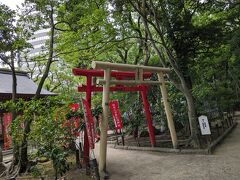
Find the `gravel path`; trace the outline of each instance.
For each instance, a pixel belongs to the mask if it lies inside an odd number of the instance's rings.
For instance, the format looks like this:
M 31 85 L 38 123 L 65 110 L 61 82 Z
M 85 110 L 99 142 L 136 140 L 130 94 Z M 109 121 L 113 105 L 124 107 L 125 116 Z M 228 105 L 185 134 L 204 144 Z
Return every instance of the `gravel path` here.
M 213 155 L 183 155 L 160 153 L 154 153 L 139 151 L 133 151 L 123 150 L 108 148 L 107 165 L 107 169 L 110 175 L 110 179 L 115 180 L 240 180 L 240 127 L 239 124 L 217 148 Z

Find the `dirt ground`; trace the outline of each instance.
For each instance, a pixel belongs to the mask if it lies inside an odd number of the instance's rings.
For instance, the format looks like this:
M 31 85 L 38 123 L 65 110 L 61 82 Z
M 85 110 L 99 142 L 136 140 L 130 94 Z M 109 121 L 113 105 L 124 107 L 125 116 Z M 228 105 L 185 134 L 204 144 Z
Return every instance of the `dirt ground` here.
M 158 153 L 154 153 L 139 151 L 133 151 L 123 150 L 108 148 L 107 157 L 107 169 L 110 175 L 110 179 L 115 180 L 185 180 L 240 180 L 240 125 L 238 125 L 226 139 L 218 146 L 213 155 L 184 155 L 174 154 Z M 96 154 L 98 152 L 96 149 Z

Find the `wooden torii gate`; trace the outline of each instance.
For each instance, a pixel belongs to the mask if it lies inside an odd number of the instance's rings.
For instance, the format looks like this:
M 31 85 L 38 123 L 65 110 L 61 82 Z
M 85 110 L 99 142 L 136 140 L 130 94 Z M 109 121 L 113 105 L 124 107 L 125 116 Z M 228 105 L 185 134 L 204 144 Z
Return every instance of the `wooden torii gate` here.
M 96 82 L 103 85 L 103 94 L 102 101 L 103 113 L 103 117 L 102 122 L 100 128 L 100 144 L 99 165 L 99 169 L 100 175 L 104 176 L 106 172 L 106 165 L 107 143 L 107 129 L 108 125 L 109 99 L 110 84 L 134 86 L 132 85 L 148 85 L 159 84 L 160 86 L 163 101 L 167 118 L 168 125 L 170 132 L 173 145 L 174 148 L 177 148 L 177 139 L 176 132 L 171 111 L 167 95 L 167 91 L 164 78 L 164 74 L 169 73 L 170 69 L 166 68 L 154 67 L 137 65 L 121 64 L 105 62 L 93 61 L 92 66 L 93 69 L 104 69 L 104 79 L 100 79 Z M 118 80 L 120 79 L 112 80 L 111 75 L 112 70 L 117 71 L 133 71 L 135 75 L 135 80 Z M 154 81 L 144 80 L 144 71 L 146 72 L 157 73 L 158 77 L 158 81 Z
M 120 84 L 113 86 L 109 87 L 109 91 L 114 91 L 133 92 L 137 92 L 137 91 L 141 92 L 141 97 L 143 102 L 148 128 L 149 136 L 152 147 L 154 147 L 156 143 L 155 138 L 150 111 L 149 104 L 147 100 L 147 95 L 148 87 L 145 85 L 137 85 L 129 87 Z M 104 75 L 104 71 L 102 70 L 97 70 L 89 69 L 91 70 L 77 68 L 73 68 L 72 71 L 75 76 L 85 76 L 86 78 L 86 85 L 82 85 L 78 86 L 78 92 L 85 92 L 86 94 L 86 99 L 89 105 L 90 108 L 91 106 L 91 96 L 92 92 L 100 92 L 104 91 L 102 86 L 97 86 L 91 81 L 93 81 L 93 77 L 103 77 Z M 113 71 L 110 73 L 111 77 L 112 77 L 118 80 L 133 79 L 135 78 L 135 72 L 127 72 L 121 71 L 115 72 L 117 71 Z M 88 163 L 89 155 L 89 144 L 86 131 L 85 129 L 84 136 L 84 159 L 85 163 Z M 147 79 L 151 77 L 153 73 L 145 72 L 142 76 L 143 79 Z

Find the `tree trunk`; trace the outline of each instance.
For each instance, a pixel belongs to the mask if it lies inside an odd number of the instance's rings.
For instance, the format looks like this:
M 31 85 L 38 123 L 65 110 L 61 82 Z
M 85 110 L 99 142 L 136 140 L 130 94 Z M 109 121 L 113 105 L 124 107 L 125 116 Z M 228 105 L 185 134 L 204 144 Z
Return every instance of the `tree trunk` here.
M 14 103 L 16 102 L 17 88 L 17 80 L 15 67 L 14 62 L 15 55 L 13 51 L 11 51 L 11 66 L 10 66 L 12 73 L 12 102 Z M 19 161 L 19 148 L 18 144 L 14 141 L 13 142 L 13 165 L 17 165 L 17 164 Z M 17 112 L 16 112 L 14 108 L 12 111 L 12 122 L 15 121 Z
M 198 129 L 197 118 L 195 108 L 193 97 L 189 89 L 187 88 L 185 89 L 184 87 L 184 94 L 187 101 L 188 116 L 189 120 L 189 124 L 191 133 L 192 143 L 193 147 L 198 148 L 200 147 L 200 144 L 198 134 L 199 130 Z
M 52 10 L 50 16 L 50 21 L 51 19 L 50 26 L 51 24 L 50 36 L 49 53 L 49 55 L 47 63 L 46 68 L 42 77 L 38 86 L 35 96 L 36 99 L 39 98 L 39 97 L 41 93 L 42 88 L 46 79 L 47 79 L 50 69 L 51 65 L 53 61 L 53 56 L 54 40 L 54 33 L 55 35 L 54 26 L 53 9 Z

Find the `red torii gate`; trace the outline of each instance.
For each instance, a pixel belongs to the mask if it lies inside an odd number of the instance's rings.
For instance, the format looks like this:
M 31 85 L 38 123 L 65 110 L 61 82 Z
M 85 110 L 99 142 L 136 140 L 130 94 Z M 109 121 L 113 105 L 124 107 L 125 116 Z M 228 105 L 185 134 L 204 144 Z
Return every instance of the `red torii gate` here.
M 110 86 L 110 91 L 115 91 L 132 92 L 137 91 L 141 92 L 141 95 L 145 111 L 148 128 L 150 141 L 153 148 L 156 145 L 154 132 L 149 106 L 149 104 L 147 100 L 147 95 L 148 87 L 145 85 L 138 85 L 129 87 L 127 86 L 120 85 L 116 85 L 111 87 Z M 86 78 L 86 85 L 84 85 L 78 86 L 78 92 L 85 92 L 86 94 L 86 99 L 89 104 L 89 107 L 91 107 L 91 96 L 92 92 L 101 92 L 103 91 L 103 87 L 99 87 L 93 84 L 92 83 L 92 77 L 103 77 L 104 75 L 104 71 L 102 70 L 95 70 L 89 69 L 91 70 L 77 68 L 73 68 L 72 71 L 75 76 L 85 76 Z M 117 79 L 118 80 L 131 79 L 135 79 L 135 72 L 127 72 L 111 71 L 111 77 L 113 77 Z M 88 163 L 89 155 L 89 144 L 86 132 L 86 130 L 85 129 L 84 136 L 84 161 Z M 145 72 L 144 74 L 143 72 L 143 79 L 147 79 L 151 77 L 152 73 Z

